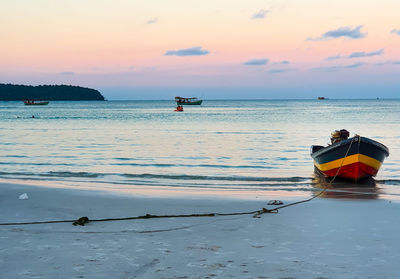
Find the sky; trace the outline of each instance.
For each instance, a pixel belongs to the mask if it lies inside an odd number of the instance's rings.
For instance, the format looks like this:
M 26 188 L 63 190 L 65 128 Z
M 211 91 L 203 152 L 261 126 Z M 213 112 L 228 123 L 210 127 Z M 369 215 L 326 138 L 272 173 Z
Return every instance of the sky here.
M 229 98 L 234 99 L 253 98 L 272 99 L 329 97 L 334 98 L 400 98 L 400 1 L 396 0 L 262 0 L 196 0 L 34 0 L 2 0 L 0 12 L 0 83 L 27 84 L 70 84 L 98 89 L 108 99 L 170 99 L 177 95 L 201 97 L 207 99 Z

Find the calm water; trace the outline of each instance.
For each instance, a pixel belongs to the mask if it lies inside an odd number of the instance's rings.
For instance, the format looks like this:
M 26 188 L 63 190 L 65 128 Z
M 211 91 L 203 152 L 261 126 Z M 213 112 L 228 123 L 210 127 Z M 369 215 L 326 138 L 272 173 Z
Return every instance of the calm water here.
M 71 183 L 78 186 L 82 183 L 101 183 L 110 188 L 127 188 L 131 185 L 154 186 L 182 188 L 191 187 L 205 191 L 209 188 L 263 191 L 281 191 L 288 194 L 292 193 L 310 195 L 316 191 L 316 185 L 313 179 L 313 162 L 309 154 L 310 144 L 327 144 L 331 130 L 345 128 L 351 132 L 374 139 L 388 146 L 390 150 L 390 157 L 386 159 L 376 179 L 377 185 L 371 189 L 359 189 L 351 184 L 330 193 L 331 197 L 344 192 L 366 192 L 372 197 L 396 198 L 400 193 L 400 100 L 327 100 L 209 101 L 205 100 L 202 106 L 185 107 L 184 113 L 174 112 L 174 101 L 119 101 L 97 102 L 52 102 L 47 106 L 24 106 L 22 102 L 0 102 L 0 179 L 51 180 Z

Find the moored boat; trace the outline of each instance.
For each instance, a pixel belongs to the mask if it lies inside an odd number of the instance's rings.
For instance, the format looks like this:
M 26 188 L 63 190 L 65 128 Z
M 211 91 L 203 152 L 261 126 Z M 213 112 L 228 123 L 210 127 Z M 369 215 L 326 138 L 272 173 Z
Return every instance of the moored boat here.
M 49 103 L 49 101 L 41 100 L 32 100 L 26 99 L 28 100 L 24 100 L 24 104 L 27 105 L 48 105 Z
M 197 99 L 199 98 L 194 97 L 190 98 L 186 98 L 178 96 L 175 97 L 175 103 L 176 101 L 177 105 L 200 105 L 202 104 L 202 100 Z
M 389 149 L 384 145 L 371 139 L 357 135 L 349 139 L 349 132 L 343 129 L 343 130 L 332 132 L 331 144 L 326 147 L 322 146 L 314 145 L 311 148 L 311 155 L 314 160 L 315 170 L 326 177 L 337 177 L 349 179 L 356 181 L 364 178 L 376 176 L 385 158 L 389 156 Z

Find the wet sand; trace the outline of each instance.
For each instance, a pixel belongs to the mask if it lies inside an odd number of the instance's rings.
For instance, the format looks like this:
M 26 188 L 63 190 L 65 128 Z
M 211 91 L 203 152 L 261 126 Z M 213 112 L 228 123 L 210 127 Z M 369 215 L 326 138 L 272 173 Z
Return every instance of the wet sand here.
M 396 278 L 399 274 L 400 243 L 398 237 L 400 230 L 399 214 L 400 203 L 386 200 L 342 200 L 317 198 L 310 202 L 283 209 L 276 214 L 265 214 L 256 219 L 250 215 L 214 217 L 153 219 L 90 223 L 85 226 L 74 226 L 70 223 L 14 226 L 0 226 L 0 266 L 3 278 L 310 278 Z M 0 183 L 0 223 L 72 219 L 87 216 L 91 219 L 133 216 L 149 214 L 184 214 L 218 212 L 224 213 L 256 210 L 267 206 L 268 197 L 264 196 L 257 200 L 222 197 L 147 197 L 139 195 L 101 191 L 68 189 L 5 183 Z M 24 201 L 17 198 L 25 192 L 30 198 Z M 280 197 L 284 203 L 294 201 Z

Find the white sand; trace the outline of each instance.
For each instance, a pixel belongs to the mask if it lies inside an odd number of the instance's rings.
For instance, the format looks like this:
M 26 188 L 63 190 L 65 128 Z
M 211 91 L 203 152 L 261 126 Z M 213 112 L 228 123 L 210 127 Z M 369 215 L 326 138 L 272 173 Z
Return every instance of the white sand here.
M 400 222 L 399 218 L 400 204 L 386 200 L 348 200 L 316 199 L 310 202 L 283 209 L 277 214 L 265 214 L 259 219 L 248 216 L 159 219 L 91 223 L 83 227 L 73 226 L 69 223 L 44 225 L 0 226 L 0 278 L 11 278 L 317 278 L 400 278 Z M 265 207 L 267 201 L 230 199 L 160 198 L 149 198 L 103 192 L 40 187 L 2 183 L 0 194 L 0 222 L 17 222 L 60 219 L 74 219 L 85 215 L 92 219 L 99 218 L 131 216 L 148 214 L 180 214 L 214 212 L 250 211 Z M 24 201 L 17 198 L 25 192 L 30 198 Z

